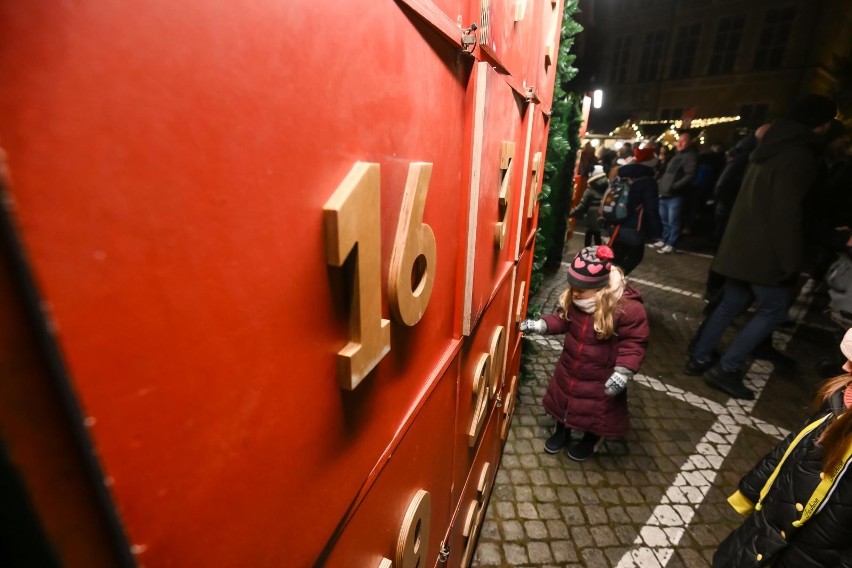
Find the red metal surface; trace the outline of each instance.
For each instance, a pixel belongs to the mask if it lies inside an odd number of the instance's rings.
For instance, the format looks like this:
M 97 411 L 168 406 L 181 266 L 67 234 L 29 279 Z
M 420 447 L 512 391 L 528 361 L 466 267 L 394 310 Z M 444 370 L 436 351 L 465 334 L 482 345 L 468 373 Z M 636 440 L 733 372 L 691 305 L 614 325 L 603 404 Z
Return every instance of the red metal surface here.
M 449 380 L 459 348 L 467 263 L 473 127 L 473 59 L 447 41 L 448 21 L 478 14 L 479 3 L 440 0 L 427 8 L 443 11 L 442 26 L 431 25 L 402 3 L 293 1 L 234 7 L 193 0 L 132 5 L 115 1 L 67 4 L 39 0 L 0 6 L 0 143 L 8 153 L 16 218 L 33 273 L 56 329 L 56 341 L 84 415 L 116 506 L 141 566 L 308 566 L 329 546 L 338 559 L 352 553 L 373 559 L 398 527 L 398 501 L 414 480 L 433 487 L 433 536 L 444 534 L 476 455 L 487 456 L 496 472 L 500 430 L 490 421 L 473 449 L 460 429 L 446 451 L 417 446 L 431 436 L 446 439 L 447 431 L 432 424 L 440 400 L 445 424 L 465 425 L 471 396 L 463 355 L 457 416 L 450 416 Z M 434 289 L 423 318 L 412 327 L 391 322 L 391 350 L 353 392 L 341 390 L 336 377 L 336 355 L 351 338 L 347 275 L 326 263 L 322 207 L 358 161 L 378 164 L 380 171 L 380 267 L 383 299 L 409 165 L 414 161 L 434 164 L 423 219 L 433 230 L 437 246 Z M 488 68 L 472 284 L 473 332 L 463 351 L 481 350 L 496 325 L 510 326 L 512 277 L 521 222 L 511 206 L 505 247 L 495 249 L 501 142 L 516 142 L 510 200 L 517 206 L 524 170 L 526 101 L 510 88 L 511 81 Z M 535 118 L 531 147 L 545 147 L 546 122 Z M 407 455 L 429 466 L 418 479 L 399 456 Z M 377 540 L 360 541 L 372 521 Z M 66 566 L 91 566 L 68 553 Z M 382 318 L 389 318 L 387 299 L 382 300 Z
M 445 418 L 449 409 L 455 408 L 459 363 L 458 356 L 439 380 L 422 408 L 384 469 L 349 523 L 328 560 L 327 565 L 344 568 L 377 567 L 382 557 L 395 561 L 395 550 L 406 510 L 413 495 L 421 488 L 429 491 L 431 498 L 431 526 L 429 542 L 421 545 L 427 547 L 429 559 L 436 558 L 451 514 L 450 486 L 454 424 Z
M 104 520 L 95 504 L 96 498 L 91 486 L 87 484 L 85 468 L 68 427 L 60 400 L 52 387 L 48 370 L 38 347 L 36 332 L 26 317 L 23 298 L 11 281 L 12 267 L 7 251 L 0 248 L 0 371 L 0 438 L 9 457 L 16 466 L 17 473 L 25 482 L 45 534 L 51 545 L 68 566 L 85 566 L 93 568 L 111 568 L 119 562 L 108 540 Z M 3 550 L 3 558 L 8 559 L 9 550 Z M 19 521 L 18 530 L 23 530 L 23 523 Z

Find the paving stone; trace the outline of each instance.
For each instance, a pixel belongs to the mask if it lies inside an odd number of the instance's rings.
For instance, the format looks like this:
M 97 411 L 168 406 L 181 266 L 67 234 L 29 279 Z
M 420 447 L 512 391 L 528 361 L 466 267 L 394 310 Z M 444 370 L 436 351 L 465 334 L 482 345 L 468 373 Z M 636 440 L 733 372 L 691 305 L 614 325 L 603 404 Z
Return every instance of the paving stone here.
M 518 511 L 518 517 L 525 519 L 538 519 L 538 512 L 535 507 L 533 503 L 518 503 L 517 507 Z
M 520 565 L 527 562 L 529 560 L 526 548 L 521 545 L 510 543 L 503 543 L 503 551 L 506 561 L 510 565 Z
M 516 502 L 532 502 L 533 498 L 533 492 L 532 487 L 525 485 L 516 485 L 514 489 L 515 496 Z
M 560 512 L 557 507 L 556 503 L 539 503 L 537 506 L 540 518 L 547 520 L 557 519 L 561 518 Z
M 571 532 L 572 538 L 577 547 L 581 549 L 594 545 L 594 542 L 588 529 L 584 526 L 570 528 Z
M 503 559 L 500 551 L 500 547 L 495 543 L 487 542 L 483 542 L 478 545 L 474 557 L 473 563 L 479 566 L 503 566 Z
M 582 508 L 578 506 L 563 506 L 561 509 L 563 519 L 570 525 L 579 525 L 585 523 L 585 519 Z
M 520 541 L 525 539 L 525 534 L 522 523 L 514 519 L 502 522 L 501 529 L 504 541 Z
M 553 487 L 545 486 L 538 486 L 533 488 L 533 492 L 537 501 L 540 503 L 548 503 L 552 502 L 557 501 L 557 493 Z
M 607 525 L 597 525 L 590 528 L 591 535 L 594 540 L 596 545 L 601 548 L 611 546 L 617 544 L 617 538 L 611 527 Z
M 499 540 L 500 537 L 497 522 L 491 520 L 487 520 L 483 522 L 481 530 L 481 538 L 488 540 Z
M 524 522 L 524 531 L 528 538 L 532 540 L 542 540 L 548 537 L 547 527 L 543 521 L 533 520 L 535 521 L 528 521 Z
M 529 477 L 532 484 L 536 486 L 541 486 L 550 482 L 547 476 L 546 472 L 538 469 L 534 469 L 533 471 L 529 471 Z M 539 467 L 536 464 L 535 468 Z
M 529 542 L 528 549 L 529 557 L 530 561 L 536 564 L 540 564 L 553 561 L 553 557 L 548 543 L 544 542 Z
M 609 521 L 605 507 L 589 505 L 584 508 L 584 511 L 587 519 L 590 524 L 601 524 Z
M 500 501 L 492 505 L 496 505 L 495 509 L 499 517 L 505 519 L 512 519 L 516 517 L 515 508 L 514 503 L 510 501 Z

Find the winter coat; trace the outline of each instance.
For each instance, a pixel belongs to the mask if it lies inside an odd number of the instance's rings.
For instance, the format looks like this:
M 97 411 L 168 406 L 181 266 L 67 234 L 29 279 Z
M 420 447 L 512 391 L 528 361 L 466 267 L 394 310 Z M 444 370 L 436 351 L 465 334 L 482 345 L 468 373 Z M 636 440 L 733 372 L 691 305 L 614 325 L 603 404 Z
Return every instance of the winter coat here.
M 563 350 L 543 400 L 544 409 L 557 420 L 572 428 L 604 436 L 623 437 L 629 429 L 629 421 L 626 391 L 611 398 L 604 393 L 604 386 L 617 365 L 636 372 L 643 361 L 649 335 L 648 320 L 638 292 L 628 286 L 616 309 L 615 335 L 605 340 L 596 339 L 594 328 L 594 314 L 587 314 L 572 304 L 567 311 L 567 319 L 557 315 L 544 316 L 548 335 L 565 333 Z
M 833 490 L 822 501 L 823 508 L 815 513 L 798 528 L 792 524 L 801 518 L 810 500 L 821 480 L 822 460 L 822 448 L 816 444 L 817 439 L 834 418 L 844 411 L 842 391 L 838 391 L 830 400 L 824 411 L 811 419 L 808 423 L 828 414 L 828 419 L 807 434 L 795 445 L 781 466 L 758 511 L 750 508 L 758 502 L 761 491 L 795 438 L 800 435 L 801 431 L 794 431 L 762 459 L 739 483 L 739 491 L 728 500 L 738 511 L 750 514 L 739 528 L 733 531 L 720 545 L 713 558 L 713 568 L 734 568 L 770 565 L 774 568 L 852 568 L 852 472 L 847 461 L 846 472 L 835 482 Z
M 750 162 L 712 267 L 714 271 L 725 276 L 754 284 L 774 286 L 783 285 L 798 275 L 803 261 L 803 201 L 816 176 L 818 164 L 816 153 L 819 141 L 813 131 L 798 123 L 783 119 L 774 122 L 750 156 Z
M 600 207 L 603 196 L 609 187 L 608 180 L 605 174 L 599 174 L 589 179 L 587 187 L 579 203 L 569 214 L 570 217 L 578 217 L 585 214 L 585 222 L 587 230 L 594 231 L 601 231 L 600 214 Z
M 697 163 L 697 155 L 694 149 L 690 147 L 681 152 L 677 152 L 668 163 L 665 170 L 659 180 L 659 197 L 666 198 L 683 195 L 691 186 L 696 171 Z
M 757 147 L 757 140 L 754 135 L 750 135 L 737 142 L 729 152 L 731 160 L 725 167 L 719 177 L 714 189 L 714 196 L 716 208 L 716 214 L 725 217 L 729 216 L 741 187 L 742 181 L 749 162 L 749 155 Z
M 615 240 L 630 245 L 644 244 L 647 240 L 655 240 L 661 237 L 662 231 L 662 224 L 659 213 L 659 192 L 652 168 L 638 163 L 632 163 L 620 167 L 618 171 L 619 177 L 631 179 L 628 201 L 628 216 L 621 224 Z

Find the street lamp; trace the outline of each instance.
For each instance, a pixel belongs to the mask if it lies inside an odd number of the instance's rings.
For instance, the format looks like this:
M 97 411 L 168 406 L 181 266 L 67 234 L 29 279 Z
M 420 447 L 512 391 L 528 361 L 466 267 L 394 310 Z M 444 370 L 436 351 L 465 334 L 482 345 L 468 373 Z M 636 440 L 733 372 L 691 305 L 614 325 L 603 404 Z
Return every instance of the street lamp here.
M 593 91 L 593 105 L 595 109 L 599 109 L 602 107 L 603 97 L 603 92 L 600 88 Z

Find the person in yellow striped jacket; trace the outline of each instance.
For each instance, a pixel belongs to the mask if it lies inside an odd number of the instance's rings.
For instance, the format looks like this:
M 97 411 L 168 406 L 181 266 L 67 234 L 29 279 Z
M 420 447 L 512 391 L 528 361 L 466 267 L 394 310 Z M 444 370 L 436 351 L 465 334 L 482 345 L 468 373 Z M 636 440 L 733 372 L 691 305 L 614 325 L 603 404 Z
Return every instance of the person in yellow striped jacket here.
M 847 360 L 843 368 L 846 374 L 828 380 L 820 387 L 814 403 L 815 413 L 800 430 L 792 432 L 740 480 L 737 491 L 727 501 L 747 519 L 720 544 L 713 558 L 713 568 L 731 568 L 765 566 L 776 568 L 852 568 L 852 471 L 852 373 L 852 328 L 843 337 L 840 348 Z

